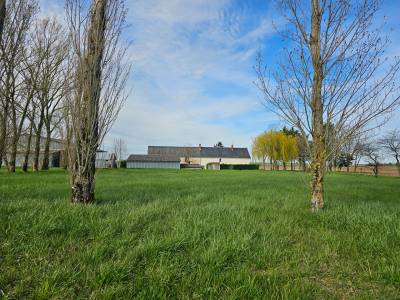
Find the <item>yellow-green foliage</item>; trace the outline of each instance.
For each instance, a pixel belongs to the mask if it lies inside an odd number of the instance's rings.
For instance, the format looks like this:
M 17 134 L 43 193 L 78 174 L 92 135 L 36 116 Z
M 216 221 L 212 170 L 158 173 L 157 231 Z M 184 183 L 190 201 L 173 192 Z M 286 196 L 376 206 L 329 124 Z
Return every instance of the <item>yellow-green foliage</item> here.
M 274 161 L 290 161 L 296 159 L 298 155 L 298 145 L 296 137 L 288 135 L 281 131 L 274 131 L 270 130 L 272 131 L 265 132 L 256 137 L 253 142 L 252 152 L 254 157 L 265 160 L 267 156 Z

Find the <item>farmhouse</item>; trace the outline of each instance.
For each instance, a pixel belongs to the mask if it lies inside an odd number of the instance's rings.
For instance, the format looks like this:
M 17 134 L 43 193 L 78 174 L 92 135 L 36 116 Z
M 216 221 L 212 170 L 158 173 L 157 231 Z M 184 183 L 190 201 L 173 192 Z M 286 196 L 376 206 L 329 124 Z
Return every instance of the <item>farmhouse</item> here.
M 169 168 L 178 169 L 181 167 L 191 167 L 196 166 L 206 168 L 209 166 L 223 164 L 249 164 L 251 159 L 247 148 L 228 147 L 220 147 L 216 146 L 212 147 L 204 147 L 200 144 L 198 147 L 184 146 L 185 147 L 171 146 L 148 146 L 148 155 L 130 155 L 127 160 L 127 168 Z

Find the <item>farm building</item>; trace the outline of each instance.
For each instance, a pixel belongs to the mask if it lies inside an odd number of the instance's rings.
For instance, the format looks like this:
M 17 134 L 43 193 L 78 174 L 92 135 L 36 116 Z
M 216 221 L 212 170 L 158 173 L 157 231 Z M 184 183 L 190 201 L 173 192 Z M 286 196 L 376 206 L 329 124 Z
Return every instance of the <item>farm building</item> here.
M 61 163 L 64 146 L 63 141 L 59 139 L 51 138 L 49 145 L 49 167 L 59 167 Z M 17 149 L 16 161 L 15 163 L 16 167 L 21 167 L 24 162 L 27 149 L 29 135 L 23 134 L 20 138 L 18 142 Z M 34 150 L 36 139 L 36 135 L 31 138 L 30 148 L 28 156 L 28 165 L 32 165 L 34 157 Z M 46 137 L 40 137 L 39 161 L 42 162 L 44 157 Z M 10 160 L 11 153 L 7 151 L 2 163 L 7 166 L 7 160 Z
M 183 167 L 198 166 L 204 168 L 221 164 L 243 164 L 241 165 L 250 164 L 251 159 L 247 148 L 227 147 L 204 147 L 200 145 L 198 147 L 156 146 L 148 146 L 148 155 L 132 155 L 127 159 L 127 168 L 179 168 L 179 164 Z
M 148 168 L 171 169 L 180 169 L 180 161 L 179 157 L 168 156 L 150 155 L 130 155 L 127 160 L 127 168 Z
M 67 164 L 65 152 L 65 141 L 61 139 L 51 138 L 49 145 L 49 167 L 63 167 Z M 16 167 L 22 167 L 24 161 L 27 150 L 29 135 L 23 134 L 20 138 L 17 147 L 16 163 Z M 96 159 L 95 164 L 96 168 L 105 168 L 110 167 L 110 162 L 111 158 L 110 154 L 106 151 L 102 150 L 96 150 Z M 33 164 L 34 156 L 34 149 L 36 140 L 36 136 L 32 136 L 28 156 L 28 166 L 31 166 Z M 45 137 L 40 136 L 39 164 L 41 165 L 44 156 L 46 139 Z M 9 160 L 11 155 L 9 151 L 7 151 L 2 163 L 7 166 L 7 160 Z

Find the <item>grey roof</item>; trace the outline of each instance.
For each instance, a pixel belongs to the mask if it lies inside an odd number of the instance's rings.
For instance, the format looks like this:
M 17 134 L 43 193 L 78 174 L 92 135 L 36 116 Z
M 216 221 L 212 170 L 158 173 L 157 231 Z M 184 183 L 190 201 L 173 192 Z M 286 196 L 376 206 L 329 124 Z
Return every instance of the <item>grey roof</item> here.
M 170 156 L 174 156 L 183 157 L 187 156 L 192 157 L 213 158 L 217 157 L 226 158 L 251 158 L 247 148 L 225 147 L 186 147 L 164 146 L 148 146 L 148 155 Z
M 176 156 L 171 156 L 151 155 L 130 155 L 127 160 L 129 163 L 129 161 L 144 162 L 180 162 L 180 158 Z

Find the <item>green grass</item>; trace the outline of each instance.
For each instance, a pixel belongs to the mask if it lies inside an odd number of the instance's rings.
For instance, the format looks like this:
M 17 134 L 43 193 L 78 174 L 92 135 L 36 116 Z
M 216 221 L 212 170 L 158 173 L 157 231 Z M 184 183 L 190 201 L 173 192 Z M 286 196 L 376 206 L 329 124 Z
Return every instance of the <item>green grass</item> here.
M 154 298 L 174 299 L 213 298 L 246 299 L 262 298 L 279 299 L 377 299 L 400 299 L 400 178 L 376 178 L 359 175 L 338 174 L 328 175 L 326 179 L 326 211 L 312 215 L 309 210 L 309 193 L 305 174 L 284 172 L 240 171 L 104 170 L 98 173 L 96 194 L 99 202 L 95 205 L 83 206 L 69 204 L 68 176 L 63 170 L 57 170 L 46 173 L 30 174 L 0 172 L 0 286 L 5 298 L 69 299 Z

